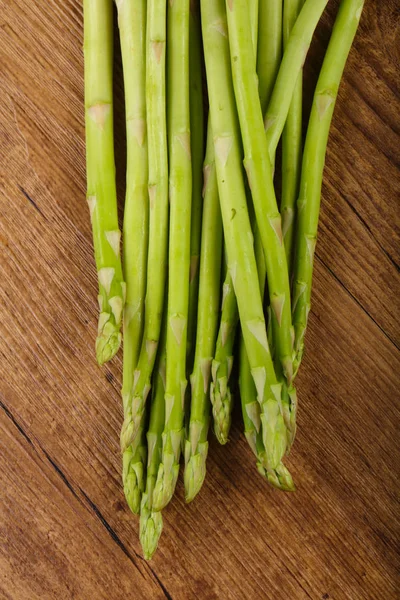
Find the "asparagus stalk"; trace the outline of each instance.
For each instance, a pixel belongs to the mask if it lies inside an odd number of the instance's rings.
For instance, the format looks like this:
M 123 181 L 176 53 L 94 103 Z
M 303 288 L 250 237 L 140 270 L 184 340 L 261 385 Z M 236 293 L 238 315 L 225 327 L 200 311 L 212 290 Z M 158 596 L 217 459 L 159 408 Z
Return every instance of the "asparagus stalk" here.
M 282 136 L 282 190 L 280 211 L 282 218 L 282 230 L 289 272 L 291 276 L 292 252 L 294 233 L 295 207 L 299 186 L 301 166 L 302 124 L 302 71 L 299 72 Z M 291 32 L 304 0 L 284 0 L 283 9 L 283 42 L 286 49 Z
M 258 80 L 258 88 L 261 107 L 264 115 L 265 108 L 268 104 L 280 63 L 282 46 L 281 42 L 282 20 L 282 0 L 260 0 L 258 40 L 258 44 L 253 44 L 256 61 Z M 261 292 L 262 298 L 264 297 L 266 278 L 267 274 L 264 254 L 261 237 L 255 219 L 253 225 L 255 252 Z M 268 312 L 267 331 L 268 342 L 273 356 L 275 355 L 274 342 L 272 334 L 272 326 L 271 309 L 269 305 L 267 312 Z M 248 368 L 248 360 L 245 360 L 243 365 L 239 368 Z
M 169 177 L 170 197 L 169 288 L 168 293 L 166 389 L 165 394 L 166 411 L 163 438 L 162 462 L 159 467 L 153 498 L 154 510 L 160 510 L 165 507 L 173 495 L 179 471 L 179 463 L 184 421 L 184 408 L 186 384 L 186 357 L 189 285 L 191 205 L 192 177 L 191 168 L 189 95 L 189 0 L 174 0 L 168 7 L 168 122 L 170 173 Z
M 157 548 L 158 542 L 162 531 L 163 523 L 161 512 L 153 511 L 153 496 L 162 450 L 162 435 L 165 418 L 165 397 L 166 357 L 166 328 L 164 324 L 161 337 L 156 365 L 153 375 L 153 385 L 149 424 L 147 434 L 148 453 L 146 483 L 146 488 L 142 498 L 140 510 L 140 539 L 145 559 L 150 561 Z
M 189 310 L 187 341 L 187 355 L 189 356 L 194 349 L 196 328 L 198 299 L 200 250 L 202 214 L 202 186 L 204 151 L 204 119 L 202 77 L 202 53 L 201 32 L 197 2 L 193 2 L 190 7 L 189 26 L 189 86 L 191 142 L 192 170 L 192 198 L 191 221 L 190 260 Z
M 259 0 L 248 0 L 248 7 L 250 23 L 251 24 L 252 42 L 253 47 L 256 53 L 258 38 L 259 11 L 260 12 Z
M 136 2 L 117 2 L 118 18 L 124 79 L 127 147 L 126 198 L 125 197 L 123 232 L 123 268 L 126 285 L 126 300 L 123 316 L 123 376 L 122 393 L 125 418 L 129 410 L 129 397 L 133 383 L 133 374 L 137 364 L 140 348 L 142 332 L 144 301 L 146 290 L 146 272 L 148 237 L 148 160 L 146 131 L 145 80 L 146 0 L 140 0 Z M 138 513 L 140 508 L 140 498 L 144 488 L 145 433 L 142 425 L 135 448 L 129 447 L 123 454 L 123 482 L 125 495 L 129 506 L 134 513 Z
M 199 491 L 205 478 L 208 447 L 207 437 L 209 424 L 210 404 L 209 387 L 211 364 L 215 343 L 218 321 L 220 290 L 220 279 L 222 244 L 222 225 L 215 168 L 214 151 L 211 126 L 209 122 L 207 140 L 207 149 L 204 165 L 204 185 L 203 190 L 204 198 L 202 225 L 198 311 L 195 357 L 193 371 L 190 379 L 191 383 L 191 404 L 188 437 L 185 443 L 185 468 L 184 477 L 186 501 L 190 502 Z
M 282 0 L 260 0 L 259 9 L 258 45 L 253 47 L 257 48 L 257 72 L 259 79 L 259 95 L 263 114 L 265 114 L 280 64 L 282 51 L 282 39 L 281 35 L 282 27 Z
M 258 84 L 254 61 L 254 51 L 251 41 L 251 27 L 246 0 L 236 0 L 232 2 L 226 0 L 229 38 L 234 88 L 245 154 L 245 166 L 252 195 L 258 230 L 263 246 L 267 272 L 270 303 L 272 310 L 272 325 L 277 356 L 282 370 L 290 386 L 293 375 L 292 350 L 292 335 L 290 290 L 285 250 L 282 241 L 281 220 L 276 200 L 266 138 L 264 133 L 263 119 L 258 92 Z
M 276 149 L 284 127 L 298 78 L 307 55 L 313 34 L 321 16 L 329 0 L 306 0 L 295 23 L 285 46 L 285 50 L 265 116 L 264 122 L 270 159 L 273 167 Z
M 113 101 L 112 92 L 113 28 L 112 0 L 84 0 L 84 42 L 85 88 L 86 155 L 87 175 L 87 198 L 92 224 L 95 257 L 99 286 L 98 300 L 100 312 L 96 345 L 97 360 L 100 365 L 112 358 L 118 350 L 121 342 L 121 326 L 123 306 L 125 301 L 125 284 L 123 280 L 120 256 L 120 232 L 118 224 L 113 140 Z
M 220 444 L 227 444 L 231 423 L 231 416 L 233 405 L 233 396 L 230 391 L 229 380 L 233 365 L 233 349 L 239 317 L 236 298 L 231 277 L 229 270 L 227 270 L 223 287 L 223 294 L 220 325 L 217 340 L 215 354 L 212 364 L 212 380 L 210 388 L 210 393 L 213 411 L 214 432 Z M 255 48 L 257 44 L 258 12 L 258 0 L 249 0 L 248 6 L 252 28 L 252 41 Z
M 149 197 L 149 237 L 147 267 L 147 286 L 145 302 L 145 320 L 141 348 L 138 363 L 134 373 L 133 385 L 127 413 L 121 432 L 121 446 L 122 452 L 133 442 L 141 426 L 146 401 L 150 388 L 150 380 L 155 361 L 161 326 L 161 318 L 165 292 L 168 227 L 168 158 L 166 120 L 165 44 L 166 36 L 166 3 L 162 0 L 147 0 L 146 63 L 146 93 L 149 181 L 148 185 Z
M 280 462 L 286 448 L 286 434 L 282 416 L 280 411 L 281 387 L 277 382 L 268 344 L 261 296 L 260 292 L 244 183 L 242 171 L 240 141 L 230 67 L 229 46 L 226 27 L 226 14 L 223 0 L 201 0 L 203 38 L 210 106 L 219 194 L 227 250 L 228 264 L 234 286 L 244 338 L 251 368 L 251 372 L 258 391 L 258 397 L 262 408 L 263 434 L 269 468 L 275 468 Z
M 316 246 L 322 183 L 326 149 L 332 117 L 340 83 L 348 55 L 356 32 L 365 0 L 342 0 L 316 86 L 307 132 L 303 157 L 300 190 L 297 205 L 298 219 L 294 273 L 293 298 L 293 319 L 295 331 L 295 370 L 298 370 L 304 350 L 304 339 L 310 306 L 314 251 Z

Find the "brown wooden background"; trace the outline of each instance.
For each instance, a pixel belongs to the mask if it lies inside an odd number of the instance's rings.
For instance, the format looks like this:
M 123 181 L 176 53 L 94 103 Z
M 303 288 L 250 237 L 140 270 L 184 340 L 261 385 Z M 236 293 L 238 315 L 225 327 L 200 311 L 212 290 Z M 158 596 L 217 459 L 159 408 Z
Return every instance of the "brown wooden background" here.
M 122 417 L 120 402 L 121 356 L 100 370 L 93 355 L 96 330 L 96 279 L 85 190 L 82 37 L 82 8 L 79 0 L 0 0 L 1 306 L 0 331 L 1 457 L 0 480 L 0 600 L 189 599 L 395 599 L 399 532 L 398 492 L 399 460 L 399 237 L 400 157 L 399 14 L 397 0 L 368 0 L 341 88 L 330 139 L 323 191 L 323 202 L 307 353 L 298 381 L 300 408 L 298 438 L 289 461 L 299 489 L 295 495 L 284 495 L 270 489 L 257 474 L 237 417 L 230 444 L 223 449 L 212 439 L 206 484 L 193 505 L 185 506 L 180 482 L 177 495 L 165 514 L 164 532 L 157 555 L 149 565 L 142 560 L 137 535 L 137 522 L 125 506 L 120 483 L 119 431 Z M 337 4 L 333 0 L 318 30 L 307 68 L 307 90 L 312 88 Z M 121 71 L 116 75 L 118 170 L 121 202 L 123 198 L 124 155 Z

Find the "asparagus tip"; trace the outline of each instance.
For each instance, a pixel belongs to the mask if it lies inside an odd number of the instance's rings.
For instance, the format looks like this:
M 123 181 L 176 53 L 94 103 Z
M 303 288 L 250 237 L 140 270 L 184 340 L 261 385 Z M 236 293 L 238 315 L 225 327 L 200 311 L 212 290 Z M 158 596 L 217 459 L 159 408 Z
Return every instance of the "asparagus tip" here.
M 186 461 L 184 473 L 185 499 L 187 503 L 191 502 L 199 492 L 203 484 L 206 473 L 206 462 L 208 450 L 208 442 L 200 442 L 197 447 L 196 453 L 192 455 L 191 448 L 191 443 L 188 439 L 186 442 L 186 454 L 188 457 Z
M 140 513 L 140 526 L 139 524 L 140 531 L 139 536 L 145 560 L 151 560 L 157 548 L 163 527 L 163 521 L 161 512 L 156 512 L 148 507 L 147 497 L 143 495 L 143 498 Z
M 99 332 L 96 341 L 96 355 L 97 361 L 100 366 L 112 359 L 118 351 L 121 343 L 122 336 L 118 327 L 110 320 L 108 320 Z
M 284 491 L 288 491 L 292 492 L 296 490 L 292 477 L 289 471 L 285 465 L 281 462 L 275 469 L 267 469 L 259 462 L 257 465 L 258 470 L 261 475 L 267 479 L 270 484 L 277 489 Z
M 139 461 L 134 463 L 132 461 L 133 452 L 129 452 L 130 449 L 124 453 L 123 460 L 123 472 L 122 476 L 123 480 L 123 487 L 126 500 L 131 511 L 135 514 L 139 514 L 140 510 L 140 504 L 145 482 L 143 461 Z
M 120 442 L 121 452 L 126 452 L 129 447 L 134 439 L 135 435 L 135 426 L 130 413 L 125 418 L 121 429 L 120 438 Z
M 278 402 L 271 400 L 267 400 L 262 406 L 261 420 L 262 426 L 262 434 L 267 460 L 266 465 L 270 471 L 277 468 L 286 452 L 287 446 L 287 432 L 283 418 L 279 406 Z
M 172 454 L 173 461 L 168 460 L 170 455 L 165 461 L 166 456 L 164 452 L 164 462 L 160 463 L 158 471 L 156 483 L 153 494 L 153 509 L 156 511 L 161 511 L 170 501 L 174 493 L 179 472 L 179 463 L 174 461 L 175 460 Z
M 215 384 L 211 384 L 210 389 L 210 394 L 212 406 L 213 420 L 213 429 L 218 441 L 221 445 L 225 445 L 228 441 L 228 437 L 230 429 L 231 423 L 232 399 L 231 393 L 229 388 L 226 383 L 221 390 L 220 381 L 216 379 Z

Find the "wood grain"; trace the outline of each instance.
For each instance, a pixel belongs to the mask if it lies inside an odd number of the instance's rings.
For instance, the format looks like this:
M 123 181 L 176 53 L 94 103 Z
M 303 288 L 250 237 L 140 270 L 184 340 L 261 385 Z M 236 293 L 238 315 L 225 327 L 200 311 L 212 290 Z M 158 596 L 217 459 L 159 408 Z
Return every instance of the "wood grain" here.
M 47 1 L 0 0 L 0 167 L 1 204 L 0 437 L 2 465 L 0 476 L 0 598 L 15 600 L 161 598 L 177 600 L 248 599 L 396 599 L 399 587 L 399 449 L 398 445 L 399 413 L 400 332 L 399 237 L 400 159 L 399 10 L 395 0 L 368 1 L 340 91 L 329 143 L 307 352 L 298 381 L 300 401 L 299 434 L 289 462 L 299 490 L 293 495 L 282 495 L 268 488 L 257 474 L 237 417 L 229 444 L 222 449 L 212 438 L 207 479 L 200 495 L 191 506 L 185 506 L 181 481 L 176 497 L 166 512 L 164 531 L 158 554 L 149 565 L 141 559 L 136 520 L 125 507 L 120 481 L 119 429 L 123 415 L 120 407 L 121 357 L 99 370 L 93 354 L 96 325 L 96 281 L 89 221 L 85 199 L 82 34 L 82 12 L 79 0 Z M 310 97 L 337 6 L 332 0 L 316 34 L 306 72 L 306 98 Z M 123 97 L 120 67 L 116 71 L 116 124 L 118 187 L 122 206 L 124 183 Z

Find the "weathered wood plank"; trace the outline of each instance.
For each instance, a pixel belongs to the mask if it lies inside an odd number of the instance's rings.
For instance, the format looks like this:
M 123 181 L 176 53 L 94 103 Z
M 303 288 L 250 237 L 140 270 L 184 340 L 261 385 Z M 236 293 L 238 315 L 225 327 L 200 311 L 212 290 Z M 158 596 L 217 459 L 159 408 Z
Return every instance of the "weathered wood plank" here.
M 399 455 L 396 439 L 399 423 L 399 314 L 398 245 L 399 155 L 399 84 L 396 72 L 396 35 L 400 25 L 394 2 L 367 3 L 339 96 L 327 158 L 313 300 L 306 356 L 298 382 L 300 405 L 298 438 L 289 461 L 299 489 L 294 495 L 283 495 L 270 490 L 257 474 L 237 417 L 229 446 L 222 448 L 212 439 L 206 482 L 199 498 L 190 506 L 184 505 L 181 482 L 176 499 L 165 512 L 165 530 L 158 553 L 150 566 L 141 561 L 136 519 L 126 510 L 120 483 L 119 429 L 123 415 L 120 406 L 121 356 L 102 369 L 96 367 L 93 350 L 96 324 L 96 281 L 85 193 L 84 141 L 82 95 L 82 11 L 80 2 L 0 0 L 0 252 L 0 311 L 1 433 L 0 520 L 3 543 L 0 547 L 0 596 L 15 600 L 65 598 L 171 597 L 175 600 L 275 598 L 395 599 L 399 562 L 395 551 L 400 531 L 397 488 Z M 331 2 L 313 44 L 306 85 L 309 92 L 338 2 Z M 121 77 L 116 73 L 118 186 L 122 198 L 124 162 Z
M 2 469 L 0 495 L 2 506 L 0 525 L 1 544 L 0 561 L 0 593 L 2 598 L 22 599 L 83 598 L 126 598 L 134 591 L 135 598 L 165 598 L 165 594 L 138 556 L 130 555 L 122 545 L 116 545 L 82 497 L 82 493 L 71 486 L 63 473 L 35 440 L 24 434 L 9 412 L 0 408 L 0 426 L 1 454 L 7 469 Z

